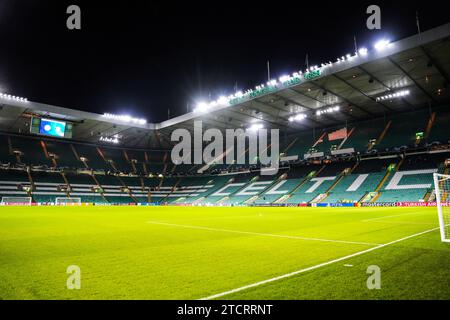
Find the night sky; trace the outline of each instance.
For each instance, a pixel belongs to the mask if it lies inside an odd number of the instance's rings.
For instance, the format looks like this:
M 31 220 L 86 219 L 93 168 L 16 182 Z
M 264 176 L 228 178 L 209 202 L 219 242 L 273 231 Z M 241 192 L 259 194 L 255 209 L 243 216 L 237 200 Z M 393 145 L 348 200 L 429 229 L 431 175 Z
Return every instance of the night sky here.
M 274 78 L 304 68 L 306 52 L 311 64 L 319 64 L 353 51 L 353 35 L 361 46 L 370 47 L 375 40 L 384 37 L 395 40 L 414 34 L 417 30 L 414 12 L 419 11 L 421 27 L 423 31 L 450 21 L 442 1 L 403 2 L 395 1 L 364 1 L 353 4 L 347 1 L 274 1 L 270 2 L 216 1 L 86 1 L 0 0 L 0 92 L 22 96 L 34 101 L 99 113 L 126 113 L 155 122 L 166 120 L 168 108 L 172 117 L 183 114 L 199 101 L 233 93 L 235 85 L 243 91 L 267 80 L 266 61 L 270 59 L 271 73 Z M 366 7 L 371 4 L 380 4 L 382 15 L 382 30 L 372 32 L 366 28 Z M 66 28 L 66 7 L 71 4 L 80 5 L 82 13 L 82 31 L 71 31 Z

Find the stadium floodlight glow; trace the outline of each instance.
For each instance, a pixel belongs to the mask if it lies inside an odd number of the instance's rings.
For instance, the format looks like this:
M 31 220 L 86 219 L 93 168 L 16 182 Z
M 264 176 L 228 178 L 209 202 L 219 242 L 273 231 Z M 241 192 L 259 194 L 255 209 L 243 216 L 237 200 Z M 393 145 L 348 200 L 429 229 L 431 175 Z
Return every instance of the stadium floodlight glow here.
M 382 39 L 375 43 L 374 48 L 379 51 L 381 51 L 385 49 L 390 45 L 390 41 L 385 39 Z
M 116 134 L 111 137 L 105 136 L 101 136 L 99 140 L 99 141 L 111 143 L 116 144 L 120 143 L 119 142 L 119 136 Z
M 300 121 L 301 121 L 308 117 L 304 114 L 300 113 L 300 114 L 295 115 L 288 118 L 289 122 Z
M 226 97 L 224 96 L 220 96 L 218 100 L 217 101 L 218 104 L 221 105 L 227 105 L 228 103 L 228 101 Z
M 2 99 L 15 101 L 22 102 L 28 102 L 28 99 L 23 97 L 20 97 L 8 94 L 0 93 L 0 98 Z
M 366 56 L 368 53 L 368 49 L 363 47 L 359 49 L 358 52 L 361 56 Z
M 147 120 L 145 119 L 139 118 L 135 118 L 128 115 L 118 115 L 109 113 L 105 113 L 104 115 L 103 113 L 103 117 L 110 119 L 122 121 L 122 122 L 138 124 L 143 125 L 147 123 Z
M 376 101 L 381 101 L 388 100 L 396 98 L 400 98 L 406 96 L 410 94 L 410 90 L 402 90 L 394 93 L 387 94 L 376 98 Z
M 248 129 L 248 130 L 253 131 L 257 131 L 264 128 L 263 125 L 264 124 L 258 123 L 253 123 Z
M 289 80 L 290 80 L 291 77 L 288 75 L 284 75 L 280 77 L 279 80 L 281 83 L 285 82 Z
M 221 96 L 216 101 L 199 104 L 194 108 L 193 112 L 207 112 L 210 108 L 218 106 L 231 106 L 239 104 L 245 101 L 250 100 L 270 92 L 275 91 L 279 88 L 286 87 L 299 83 L 303 80 L 310 80 L 320 76 L 324 68 L 347 61 L 351 61 L 356 57 L 369 55 L 369 50 L 363 46 L 350 54 L 350 53 L 337 58 L 335 62 L 330 61 L 321 63 L 318 65 L 309 66 L 304 70 L 297 71 L 290 74 L 283 75 L 276 79 L 270 79 L 265 83 L 255 86 L 255 88 L 236 92 L 227 96 Z M 390 46 L 391 42 L 386 39 L 382 39 L 374 44 L 375 50 L 382 50 Z
M 209 108 L 208 104 L 204 102 L 201 102 L 197 104 L 196 108 L 194 108 L 193 112 L 196 113 L 202 113 L 207 112 Z
M 323 114 L 333 113 L 339 111 L 340 109 L 340 107 L 339 106 L 335 106 L 333 107 L 329 107 L 325 109 L 315 111 L 317 116 L 321 116 Z

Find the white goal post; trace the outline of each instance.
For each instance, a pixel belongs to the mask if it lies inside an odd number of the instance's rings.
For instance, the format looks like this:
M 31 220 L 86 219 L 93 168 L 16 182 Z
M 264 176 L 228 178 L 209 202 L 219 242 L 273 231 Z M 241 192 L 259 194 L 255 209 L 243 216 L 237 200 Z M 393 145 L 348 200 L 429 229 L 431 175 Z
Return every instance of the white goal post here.
M 12 196 L 10 197 L 2 197 L 1 201 L 1 205 L 31 205 L 32 203 L 32 198 L 30 197 L 16 197 Z
M 450 242 L 450 175 L 434 173 L 433 177 L 434 177 L 435 192 L 436 204 L 438 212 L 440 229 L 441 239 L 444 242 Z
M 58 205 L 68 205 L 66 206 L 73 205 L 81 205 L 81 198 L 77 197 L 79 198 L 60 197 L 56 197 L 55 200 L 55 204 Z

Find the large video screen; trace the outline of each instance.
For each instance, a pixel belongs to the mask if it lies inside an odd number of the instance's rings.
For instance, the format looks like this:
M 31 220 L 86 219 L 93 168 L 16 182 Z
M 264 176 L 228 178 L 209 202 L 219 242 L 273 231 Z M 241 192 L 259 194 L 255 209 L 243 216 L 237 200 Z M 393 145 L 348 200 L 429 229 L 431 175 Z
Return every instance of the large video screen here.
M 45 135 L 60 138 L 65 138 L 72 139 L 73 124 L 69 122 L 48 119 L 36 117 L 32 117 L 30 125 L 30 133 L 40 135 Z
M 57 137 L 61 137 L 62 139 L 65 135 L 66 126 L 66 122 L 58 121 L 47 119 L 41 119 L 40 125 L 39 128 L 39 133 L 42 134 Z

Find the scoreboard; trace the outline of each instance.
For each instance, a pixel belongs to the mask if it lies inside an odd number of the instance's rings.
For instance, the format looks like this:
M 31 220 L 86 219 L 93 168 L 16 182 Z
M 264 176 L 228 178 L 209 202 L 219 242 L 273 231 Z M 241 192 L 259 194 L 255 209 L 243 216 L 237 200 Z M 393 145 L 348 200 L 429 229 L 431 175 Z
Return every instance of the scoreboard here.
M 60 121 L 49 119 L 36 117 L 32 117 L 31 122 L 30 128 L 30 132 L 33 134 L 43 135 L 60 138 L 72 138 L 73 124 L 64 121 Z

